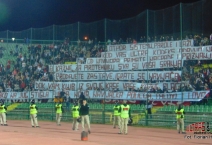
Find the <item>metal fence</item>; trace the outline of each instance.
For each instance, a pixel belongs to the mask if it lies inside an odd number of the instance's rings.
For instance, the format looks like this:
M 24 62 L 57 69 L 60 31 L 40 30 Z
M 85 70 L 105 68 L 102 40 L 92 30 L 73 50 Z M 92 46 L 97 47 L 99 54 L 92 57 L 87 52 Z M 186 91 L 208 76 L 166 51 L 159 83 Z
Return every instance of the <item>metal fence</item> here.
M 157 109 L 157 111 L 150 115 L 146 112 L 146 105 L 137 105 L 133 104 L 130 105 L 131 109 L 131 113 L 133 121 L 132 125 L 145 126 L 165 127 L 174 128 L 176 127 L 176 116 L 174 112 L 177 106 L 169 106 L 172 108 L 169 110 L 164 110 L 163 107 L 153 107 Z M 87 100 L 90 108 L 89 115 L 91 123 L 108 124 L 113 124 L 113 110 L 114 104 L 107 104 L 95 102 L 91 102 L 94 100 Z M 29 120 L 30 118 L 29 110 L 30 102 L 28 99 L 21 99 L 13 103 L 13 100 L 5 100 L 5 105 L 8 106 L 7 117 L 8 120 Z M 57 102 L 53 96 L 49 99 L 38 99 L 40 100 L 35 99 L 35 103 L 38 108 L 38 120 L 45 121 L 56 121 L 56 115 L 55 106 Z M 185 116 L 185 127 L 192 123 L 199 122 L 208 122 L 212 123 L 212 119 L 211 114 L 212 108 L 208 111 L 201 111 L 199 112 L 195 111 L 191 111 L 185 106 L 186 115 Z M 72 122 L 72 114 L 71 109 L 74 103 L 68 103 L 64 102 L 62 103 L 64 110 L 63 114 L 62 112 L 62 117 L 61 122 Z M 203 104 L 202 107 L 207 108 Z M 195 107 L 201 107 L 200 105 Z
M 23 42 L 24 38 L 28 38 L 30 41 L 30 43 L 51 44 L 57 41 L 62 41 L 66 38 L 69 38 L 70 41 L 76 42 L 79 40 L 83 41 L 86 37 L 94 41 L 101 42 L 107 42 L 109 38 L 112 42 L 114 38 L 115 40 L 125 42 L 130 41 L 134 39 L 139 42 L 164 41 L 168 39 L 180 40 L 186 38 L 186 36 L 191 37 L 198 35 L 202 37 L 208 37 L 211 33 L 211 27 L 212 22 L 210 19 L 212 2 L 209 0 L 203 0 L 193 3 L 181 3 L 177 5 L 167 8 L 160 10 L 152 11 L 154 10 L 147 10 L 137 15 L 137 16 L 126 19 L 118 20 L 112 20 L 108 19 L 100 20 L 95 22 L 87 23 L 82 23 L 80 22 L 72 24 L 66 25 L 54 25 L 43 28 L 32 28 L 25 30 L 16 32 L 7 30 L 0 33 L 0 38 L 6 42 L 12 42 L 12 38 L 15 38 L 15 42 Z

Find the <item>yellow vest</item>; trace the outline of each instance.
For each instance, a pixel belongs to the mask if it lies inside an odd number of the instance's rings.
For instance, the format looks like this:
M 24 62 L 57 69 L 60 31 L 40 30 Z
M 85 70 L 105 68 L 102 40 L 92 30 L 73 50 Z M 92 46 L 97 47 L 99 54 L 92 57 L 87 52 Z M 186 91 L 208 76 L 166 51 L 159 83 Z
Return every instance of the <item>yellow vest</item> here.
M 3 106 L 0 106 L 0 113 L 5 113 L 6 111 L 4 107 L 5 107 L 5 105 L 1 105 Z
M 182 118 L 184 118 L 184 113 L 183 115 L 184 109 L 181 109 L 179 112 L 178 109 L 175 110 L 176 116 L 177 119 Z
M 119 116 L 120 115 L 119 110 L 120 106 L 114 106 L 113 108 L 114 112 L 114 116 Z
M 72 114 L 73 118 L 75 118 L 79 117 L 79 110 L 78 112 L 79 106 L 73 106 L 72 109 Z
M 30 105 L 30 114 L 37 114 L 37 109 L 35 107 L 37 106 L 34 104 L 32 105 Z
M 129 118 L 129 112 L 130 106 L 128 104 L 127 106 L 121 105 L 121 115 L 120 113 L 122 119 L 123 118 Z
M 58 104 L 54 107 L 56 107 L 56 113 L 62 113 L 62 104 Z

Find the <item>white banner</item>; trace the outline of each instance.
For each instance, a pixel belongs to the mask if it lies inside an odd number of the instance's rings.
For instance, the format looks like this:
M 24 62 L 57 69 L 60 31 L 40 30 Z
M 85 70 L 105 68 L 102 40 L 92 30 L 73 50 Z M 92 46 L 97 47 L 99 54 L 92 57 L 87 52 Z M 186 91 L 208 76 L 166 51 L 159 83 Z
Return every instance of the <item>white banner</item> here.
M 145 61 L 164 60 L 174 60 L 181 59 L 181 54 L 180 49 L 176 48 L 178 49 L 171 48 L 173 49 L 166 48 L 164 49 L 155 49 L 157 50 L 151 49 L 146 50 L 128 51 L 122 51 L 114 52 L 116 51 L 110 52 L 102 52 L 101 54 L 101 58 L 103 59 L 108 58 L 106 59 L 117 58 L 122 58 L 122 61 L 124 61 L 123 57 L 124 58 L 141 58 L 143 58 L 139 60 L 141 61 Z
M 44 99 L 49 98 L 49 99 L 54 97 L 54 95 L 53 91 L 31 91 L 29 92 L 1 92 L 0 95 L 0 99 L 19 99 L 17 100 L 21 99 L 19 100 L 26 99 Z
M 147 96 L 149 100 L 156 101 L 182 101 L 182 96 L 184 102 L 189 101 L 199 101 L 203 99 L 209 92 L 210 91 L 200 91 L 186 92 L 166 93 L 147 93 L 139 92 L 121 91 L 117 92 L 107 91 L 83 91 L 84 95 L 88 98 L 93 99 L 109 99 L 128 100 L 147 100 Z M 0 95 L 0 99 L 7 100 L 13 100 L 32 99 L 53 99 L 56 95 L 57 97 L 59 92 L 55 91 L 34 91 L 30 92 L 1 92 Z M 79 97 L 81 92 L 73 91 L 66 91 L 66 95 L 70 96 L 70 98 L 77 98 Z
M 188 47 L 192 47 L 193 45 L 193 39 L 189 39 L 191 40 L 182 40 L 182 44 L 181 46 L 181 41 L 171 41 L 155 42 L 145 43 L 129 44 L 112 45 L 108 45 L 107 47 L 107 51 L 126 51 L 139 50 L 143 50 L 148 48 L 149 49 L 169 48 L 173 48 Z
M 138 69 L 152 69 L 165 68 L 182 67 L 183 65 L 183 61 L 178 59 L 167 60 L 163 60 L 147 61 L 142 59 L 142 57 L 139 57 L 135 58 L 110 58 L 106 59 L 102 58 L 88 58 L 86 59 L 86 63 L 87 65 L 102 64 L 106 65 L 109 64 L 113 64 L 114 69 L 116 70 L 122 66 L 127 68 Z M 129 64 L 128 66 L 125 64 Z
M 180 85 L 184 86 L 189 85 L 189 83 L 188 81 L 180 82 L 170 82 L 152 83 L 141 83 L 131 82 L 113 81 L 98 81 L 80 82 L 50 82 L 40 81 L 36 81 L 35 84 L 35 89 L 40 90 L 60 90 L 58 91 L 64 90 L 68 91 L 85 90 L 92 90 L 103 89 L 103 88 L 107 90 L 117 90 L 123 91 L 121 90 L 138 89 L 142 88 L 145 89 L 150 90 L 152 87 L 156 89 L 158 86 L 162 91 L 164 86 L 165 87 L 170 91 L 173 89 L 179 89 L 177 88 L 181 86 Z
M 124 72 L 80 72 L 76 73 L 69 72 L 71 73 L 62 72 L 64 73 L 56 72 L 54 75 L 55 80 L 87 80 L 85 81 L 94 80 L 114 80 L 112 81 L 121 80 L 138 80 L 136 79 L 143 80 L 151 80 L 149 79 L 156 80 L 167 80 L 178 79 L 181 75 L 181 71 L 148 71 L 150 72 L 144 71 L 130 71 L 126 72 L 126 71 Z
M 116 63 L 102 64 L 104 63 L 98 64 L 93 63 L 96 62 L 96 58 L 88 58 L 93 62 L 90 64 L 79 64 L 81 65 L 73 64 L 69 64 L 53 65 L 49 65 L 49 71 L 52 72 L 73 72 L 96 71 L 115 71 L 128 70 L 132 71 L 133 70 L 154 69 L 163 68 L 168 68 L 179 67 L 183 66 L 183 61 L 179 60 L 164 60 L 148 62 L 135 62 L 140 60 L 136 58 L 134 59 L 135 63 L 131 62 L 127 62 L 133 60 L 132 59 L 128 60 L 124 60 L 127 61 L 124 63 Z M 99 58 L 97 59 L 102 59 L 100 58 Z
M 99 57 L 96 61 L 97 63 L 101 63 L 105 62 L 110 63 L 114 61 L 117 62 L 117 61 L 124 62 L 122 61 L 132 60 L 129 62 L 133 62 L 135 60 L 132 58 L 140 58 L 139 61 L 150 61 L 169 60 L 188 60 L 211 59 L 212 57 L 212 46 L 199 46 L 198 47 L 194 47 L 174 48 L 170 48 L 152 49 L 144 50 L 124 51 L 120 51 L 102 52 L 101 55 L 101 60 Z M 93 61 L 88 59 L 87 62 L 87 64 L 91 64 L 89 63 Z M 106 57 L 106 61 L 105 59 Z
M 182 101 L 182 97 L 183 97 L 183 101 L 199 101 L 203 99 L 209 92 L 210 91 L 195 91 L 191 92 L 185 92 L 167 93 L 148 93 L 148 99 L 154 101 Z M 92 99 L 113 99 L 130 100 L 147 100 L 147 93 L 141 92 L 120 91 L 119 92 L 105 91 L 104 91 L 85 91 L 83 92 L 86 97 Z M 81 92 L 71 91 L 65 93 L 71 97 L 72 98 L 78 98 Z

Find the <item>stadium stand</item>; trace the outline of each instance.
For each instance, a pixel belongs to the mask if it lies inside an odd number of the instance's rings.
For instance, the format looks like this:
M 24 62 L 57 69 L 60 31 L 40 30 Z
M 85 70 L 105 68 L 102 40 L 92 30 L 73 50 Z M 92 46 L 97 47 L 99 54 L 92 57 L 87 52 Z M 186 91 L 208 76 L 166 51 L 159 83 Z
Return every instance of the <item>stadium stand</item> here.
M 80 23 L 67 26 L 53 26 L 41 29 L 35 29 L 25 30 L 31 34 L 33 39 L 24 38 L 14 41 L 9 41 L 9 38 L 13 36 L 11 32 L 7 32 L 9 37 L 0 41 L 0 91 L 2 96 L 11 92 L 19 92 L 19 94 L 31 91 L 56 91 L 53 89 L 48 89 L 40 87 L 42 89 L 36 89 L 35 82 L 51 82 L 55 83 L 62 82 L 93 82 L 97 80 L 76 81 L 72 80 L 56 80 L 54 75 L 58 72 L 50 71 L 50 66 L 62 64 L 86 64 L 86 60 L 90 58 L 102 58 L 103 52 L 109 52 L 106 47 L 117 48 L 129 45 L 134 49 L 133 47 L 143 46 L 144 48 L 151 44 L 157 45 L 162 44 L 166 45 L 181 41 L 186 43 L 183 46 L 187 46 L 191 53 L 195 53 L 195 50 L 199 51 L 207 49 L 209 54 L 211 50 L 212 40 L 212 36 L 206 31 L 202 29 L 206 22 L 202 22 L 201 30 L 198 26 L 192 24 L 199 24 L 198 18 L 202 20 L 206 18 L 197 12 L 193 17 L 193 13 L 187 12 L 189 5 L 182 5 L 186 8 L 182 18 L 179 16 L 178 5 L 173 8 L 169 8 L 165 10 L 156 12 L 148 11 L 132 18 L 120 21 L 105 20 L 87 24 Z M 194 92 L 203 91 L 208 93 L 203 95 L 199 95 L 200 99 L 186 100 L 184 106 L 187 113 L 186 118 L 188 124 L 194 121 L 210 120 L 212 108 L 212 93 L 210 93 L 212 87 L 212 63 L 211 59 L 187 59 L 183 61 L 183 67 L 169 67 L 149 69 L 138 69 L 125 71 L 130 72 L 134 71 L 138 72 L 145 71 L 163 72 L 168 71 L 179 71 L 181 75 L 170 79 L 139 79 L 135 80 L 131 79 L 124 79 L 119 78 L 112 81 L 123 82 L 139 83 L 143 85 L 121 89 L 109 88 L 111 89 L 97 87 L 87 88 L 87 91 L 101 90 L 117 92 L 120 91 L 128 91 L 138 93 L 164 94 Z M 129 102 L 132 110 L 135 123 L 144 124 L 148 123 L 152 125 L 165 126 L 172 126 L 176 123 L 174 111 L 176 108 L 176 102 L 157 102 L 150 100 L 153 106 L 152 111 L 152 118 L 147 118 L 148 116 L 146 111 L 147 99 L 134 100 Z M 91 111 L 91 121 L 101 123 L 104 117 L 110 123 L 113 110 L 114 100 L 93 99 L 88 99 L 89 104 Z M 24 97 L 19 97 L 14 99 L 10 96 L 11 98 L 5 100 L 10 109 L 8 112 L 8 117 L 13 117 L 19 113 L 25 115 L 24 119 L 29 115 L 27 111 L 29 104 L 29 100 L 30 96 Z M 54 119 L 54 105 L 58 101 L 55 94 L 48 99 L 40 99 L 36 100 L 37 105 L 40 110 L 38 115 L 44 119 Z M 195 13 L 201 5 L 205 12 L 211 9 L 209 1 L 206 6 L 204 1 L 192 4 Z M 149 84 L 170 84 L 178 83 L 178 85 L 169 87 L 162 85 L 151 85 L 148 87 Z M 66 111 L 63 120 L 70 120 L 70 112 Z M 96 35 L 87 39 L 81 39 L 90 32 Z M 66 98 L 58 98 L 63 100 L 63 105 L 67 108 Z M 162 20 L 169 17 L 173 18 L 168 23 Z M 176 24 L 183 18 L 183 26 Z M 105 82 L 109 80 L 102 78 L 97 81 Z M 105 35 L 103 40 L 103 30 L 109 30 Z M 71 106 L 75 100 L 71 95 Z M 68 72 L 77 74 L 81 71 Z M 114 70 L 113 72 L 118 72 L 122 70 Z M 148 58 L 152 55 L 145 54 Z M 50 36 L 49 36 L 52 32 L 56 32 Z M 163 51 L 159 47 L 157 50 Z M 58 90 L 58 94 L 63 90 Z M 81 27 L 80 31 L 75 32 Z M 0 32 L 0 38 L 3 38 L 1 34 Z M 73 36 L 69 39 L 67 36 Z M 181 27 L 183 32 L 180 33 Z M 177 60 L 181 60 L 180 56 Z M 199 17 L 196 19 L 189 19 Z M 188 44 L 186 42 L 193 42 Z M 182 103 L 184 101 L 182 96 Z

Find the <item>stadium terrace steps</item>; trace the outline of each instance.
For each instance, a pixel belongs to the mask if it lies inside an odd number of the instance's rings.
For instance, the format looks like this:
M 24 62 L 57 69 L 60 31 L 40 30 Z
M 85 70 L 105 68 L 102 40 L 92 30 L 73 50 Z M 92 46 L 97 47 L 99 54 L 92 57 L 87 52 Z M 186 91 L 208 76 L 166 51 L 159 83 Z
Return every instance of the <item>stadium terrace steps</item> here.
M 17 56 L 14 56 L 16 44 L 12 43 L 7 43 L 9 44 L 4 43 L 0 43 L 0 47 L 1 46 L 6 49 L 3 50 L 3 56 L 0 60 L 2 64 L 6 65 L 8 60 L 12 61 L 16 61 Z M 27 45 L 22 45 L 22 56 L 25 52 L 27 55 L 27 49 L 28 51 Z M 14 52 L 13 53 L 11 56 L 10 51 Z M 19 49 L 20 49 L 20 45 L 19 44 Z M 19 51 L 20 54 L 20 50 Z
M 144 104 L 143 107 L 140 111 L 141 111 L 143 112 L 136 115 L 134 115 L 132 119 L 133 119 L 133 124 L 136 123 L 134 124 L 140 123 L 138 122 L 146 118 L 147 111 L 146 110 L 144 107 Z M 152 110 L 152 114 L 156 114 L 154 113 L 158 112 L 156 111 L 162 107 L 153 107 Z

